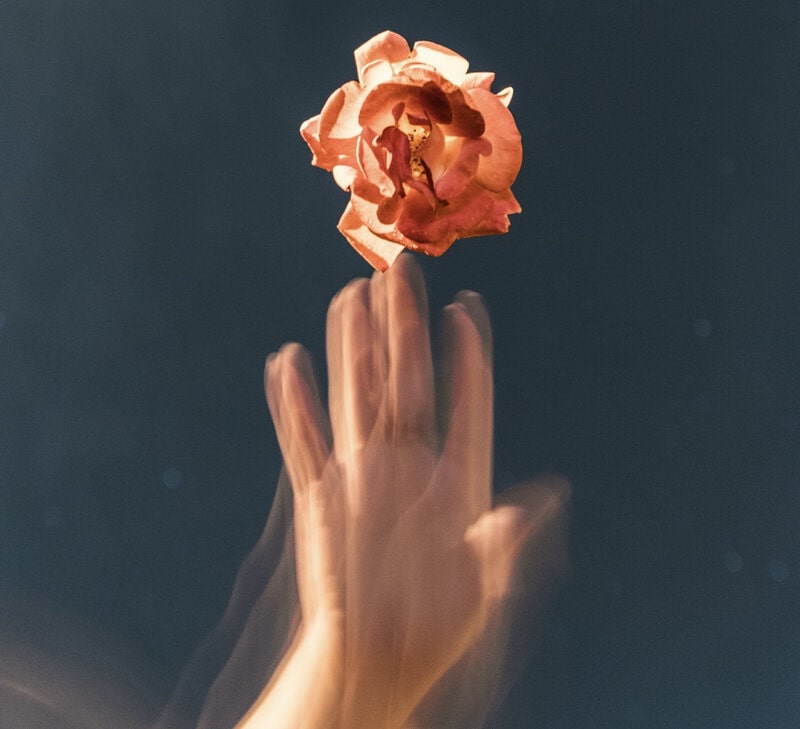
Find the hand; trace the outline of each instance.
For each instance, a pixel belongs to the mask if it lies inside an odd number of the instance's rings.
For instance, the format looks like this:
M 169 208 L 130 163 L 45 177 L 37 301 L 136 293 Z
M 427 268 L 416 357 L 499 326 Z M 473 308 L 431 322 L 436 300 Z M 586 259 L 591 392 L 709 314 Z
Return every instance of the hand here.
M 444 311 L 444 355 L 436 384 L 431 356 L 426 295 L 421 274 L 409 256 L 402 256 L 389 272 L 350 283 L 333 301 L 328 312 L 327 339 L 330 419 L 321 406 L 308 355 L 298 344 L 287 345 L 268 360 L 265 375 L 266 394 L 293 491 L 296 565 L 302 624 L 294 645 L 259 703 L 275 705 L 275 696 L 291 696 L 293 681 L 299 694 L 297 726 L 351 729 L 401 728 L 432 686 L 465 654 L 507 592 L 515 558 L 535 526 L 531 513 L 521 506 L 491 507 L 492 415 L 493 394 L 490 333 L 486 311 L 478 295 L 464 292 Z M 314 677 L 314 697 L 308 692 L 309 675 Z M 267 716 L 255 707 L 248 717 Z

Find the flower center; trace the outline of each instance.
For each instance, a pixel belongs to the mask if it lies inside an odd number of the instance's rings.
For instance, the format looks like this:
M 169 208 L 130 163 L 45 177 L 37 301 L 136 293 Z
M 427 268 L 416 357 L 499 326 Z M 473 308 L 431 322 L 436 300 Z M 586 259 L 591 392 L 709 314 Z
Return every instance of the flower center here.
M 415 115 L 404 111 L 404 105 L 401 101 L 391 110 L 395 120 L 394 126 L 386 127 L 375 141 L 376 145 L 386 149 L 388 153 L 385 163 L 387 172 L 394 185 L 396 192 L 401 198 L 406 196 L 406 184 L 426 196 L 433 207 L 440 203 L 447 206 L 447 201 L 440 199 L 436 194 L 432 172 L 422 155 L 432 131 L 432 123 L 428 116 Z
M 412 176 L 417 179 L 426 177 L 425 165 L 419 152 L 424 146 L 430 135 L 430 131 L 429 127 L 419 124 L 417 119 L 411 120 L 406 113 L 398 121 L 398 128 L 405 133 L 409 141 L 409 145 L 410 159 L 409 160 Z
M 420 150 L 427 140 L 430 134 L 430 130 L 422 126 L 414 125 L 405 130 L 409 141 L 411 155 L 415 155 Z

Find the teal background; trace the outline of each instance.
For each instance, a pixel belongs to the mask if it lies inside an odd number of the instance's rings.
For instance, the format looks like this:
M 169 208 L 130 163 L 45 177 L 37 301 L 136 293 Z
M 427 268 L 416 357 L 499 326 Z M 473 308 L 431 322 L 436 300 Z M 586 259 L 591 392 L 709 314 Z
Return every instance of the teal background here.
M 326 173 L 313 168 L 297 130 L 335 87 L 355 76 L 351 49 L 384 28 L 450 46 L 515 90 L 512 107 L 523 135 L 525 161 L 514 190 L 523 207 L 507 236 L 458 242 L 444 258 L 422 261 L 436 310 L 464 287 L 482 292 L 489 304 L 495 330 L 497 488 L 552 469 L 574 481 L 570 548 L 573 570 L 525 670 L 493 726 L 506 728 L 795 729 L 800 713 L 800 299 L 797 292 L 800 269 L 800 3 L 589 1 L 296 4 L 261 1 L 14 0 L 0 4 L 0 576 L 3 588 L 32 592 L 115 633 L 151 664 L 153 690 L 167 696 L 186 657 L 223 611 L 238 566 L 264 526 L 281 462 L 262 393 L 263 359 L 287 340 L 304 342 L 321 368 L 326 303 L 345 282 L 370 271 L 334 228 L 347 199 Z

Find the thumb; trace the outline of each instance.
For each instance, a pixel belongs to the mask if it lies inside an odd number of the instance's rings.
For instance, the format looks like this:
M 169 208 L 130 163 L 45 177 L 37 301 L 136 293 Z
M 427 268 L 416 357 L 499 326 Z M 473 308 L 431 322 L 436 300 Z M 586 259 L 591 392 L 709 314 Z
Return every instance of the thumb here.
M 500 601 L 508 594 L 512 577 L 518 556 L 530 539 L 551 527 L 562 524 L 569 487 L 564 479 L 549 479 L 547 483 L 535 482 L 515 487 L 513 497 L 515 503 L 504 504 L 482 514 L 466 531 L 465 540 L 477 555 L 480 564 L 484 593 L 490 601 Z

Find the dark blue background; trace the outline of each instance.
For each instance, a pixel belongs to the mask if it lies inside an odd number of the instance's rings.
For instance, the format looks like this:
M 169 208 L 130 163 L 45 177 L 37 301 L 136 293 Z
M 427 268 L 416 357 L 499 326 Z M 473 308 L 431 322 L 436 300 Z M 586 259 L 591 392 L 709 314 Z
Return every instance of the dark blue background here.
M 512 107 L 523 135 L 526 161 L 514 189 L 524 208 L 506 237 L 461 241 L 443 259 L 422 261 L 436 309 L 462 288 L 478 289 L 489 302 L 495 329 L 497 390 L 497 480 L 500 487 L 547 469 L 559 469 L 575 483 L 570 548 L 574 572 L 498 727 L 795 729 L 800 715 L 800 257 L 800 7 L 798 3 L 587 1 L 308 4 L 251 0 L 14 0 L 0 3 L 0 581 L 42 595 L 59 607 L 96 621 L 136 646 L 153 666 L 153 685 L 165 696 L 190 651 L 221 614 L 239 563 L 257 538 L 268 511 L 281 462 L 261 390 L 263 358 L 289 339 L 304 342 L 321 363 L 327 300 L 350 279 L 370 271 L 333 228 L 347 199 L 326 173 L 313 169 L 297 129 L 335 87 L 355 76 L 351 49 L 385 28 L 448 45 L 516 91 Z

